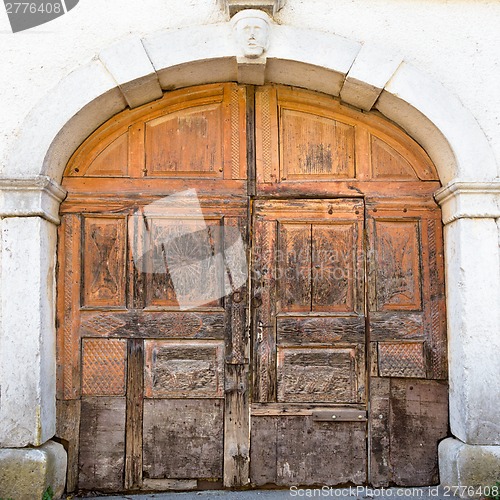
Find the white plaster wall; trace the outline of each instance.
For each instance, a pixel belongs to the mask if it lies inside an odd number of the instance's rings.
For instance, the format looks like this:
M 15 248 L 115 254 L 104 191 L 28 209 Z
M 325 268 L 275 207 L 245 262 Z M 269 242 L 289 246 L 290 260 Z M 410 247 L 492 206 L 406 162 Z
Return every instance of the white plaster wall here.
M 500 165 L 500 94 L 499 90 L 500 70 L 500 2 L 496 0 L 341 0 L 289 0 L 277 17 L 281 23 L 335 33 L 357 41 L 374 43 L 391 51 L 402 53 L 407 61 L 428 73 L 458 97 L 473 114 L 488 138 Z M 18 128 L 27 114 L 45 94 L 73 69 L 88 61 L 104 48 L 121 39 L 136 35 L 143 35 L 169 28 L 225 21 L 216 0 L 108 0 L 104 2 L 96 0 L 81 0 L 77 7 L 57 20 L 21 33 L 12 34 L 4 8 L 0 4 L 0 175 L 3 170 Z

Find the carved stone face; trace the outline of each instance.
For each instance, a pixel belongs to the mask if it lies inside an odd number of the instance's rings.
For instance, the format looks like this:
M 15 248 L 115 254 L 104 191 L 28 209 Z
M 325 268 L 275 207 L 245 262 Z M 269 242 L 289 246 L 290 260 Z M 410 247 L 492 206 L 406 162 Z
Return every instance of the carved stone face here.
M 235 32 L 237 41 L 244 56 L 250 58 L 258 58 L 267 50 L 269 35 L 269 25 L 265 20 L 257 17 L 241 18 L 235 25 Z

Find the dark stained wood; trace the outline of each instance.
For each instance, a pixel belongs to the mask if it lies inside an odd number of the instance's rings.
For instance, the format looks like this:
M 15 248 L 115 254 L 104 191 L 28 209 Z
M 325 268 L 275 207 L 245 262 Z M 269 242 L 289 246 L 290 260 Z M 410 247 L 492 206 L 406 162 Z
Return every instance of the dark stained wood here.
M 249 432 L 249 421 L 250 417 L 249 404 L 249 370 L 248 364 L 226 364 L 225 383 L 224 430 L 224 486 L 232 488 L 246 486 L 249 482 L 250 439 Z
M 357 269 L 356 269 L 358 229 L 355 222 L 349 223 L 339 223 L 332 225 L 312 225 L 312 311 L 359 312 L 356 302 L 357 294 Z
M 359 354 L 352 348 L 335 348 L 295 349 L 280 348 L 278 352 L 278 402 L 317 402 L 354 403 L 359 401 L 358 390 L 358 369 L 357 365 Z M 365 370 L 363 365 L 361 372 Z M 360 357 L 362 362 L 364 357 Z
M 282 311 L 311 311 L 311 226 L 308 224 L 278 224 L 278 244 L 276 250 L 278 263 L 279 295 Z
M 138 337 L 145 338 L 167 338 L 224 339 L 225 318 L 223 312 L 178 312 L 172 311 L 166 312 L 140 311 L 108 312 L 102 311 L 98 312 L 82 311 L 82 318 L 80 330 L 82 337 L 88 336 L 93 337 L 100 336 L 130 338 Z
M 370 332 L 371 340 L 375 341 L 392 340 L 404 340 L 419 339 L 424 337 L 423 313 L 420 312 L 394 311 L 372 312 L 370 315 Z
M 84 222 L 83 267 L 83 304 L 87 306 L 118 306 L 125 307 L 126 303 L 125 287 L 126 277 L 125 251 L 126 247 L 126 227 L 124 218 L 96 217 L 85 217 Z
M 143 380 L 144 366 L 144 356 L 143 341 L 140 339 L 133 339 L 128 341 L 128 358 L 126 410 L 125 454 L 125 474 L 124 483 L 125 489 L 137 489 L 141 487 L 142 483 L 142 453 L 143 431 L 143 402 L 144 384 Z
M 223 401 L 216 399 L 199 400 L 195 399 L 154 399 L 144 401 L 144 445 L 143 452 L 144 478 L 167 479 L 179 479 L 192 478 L 217 479 L 222 478 L 223 470 Z
M 392 483 L 404 486 L 417 486 L 438 484 L 437 449 L 439 441 L 447 436 L 448 428 L 448 409 L 447 386 L 445 382 L 428 380 L 417 380 L 394 378 L 373 378 L 371 382 L 371 405 L 370 422 L 371 464 L 370 481 L 375 487 L 387 486 Z
M 104 397 L 82 398 L 81 405 L 81 423 L 80 427 L 79 476 L 78 487 L 83 490 L 118 491 L 123 489 L 125 445 L 125 413 L 126 405 L 125 398 Z
M 370 381 L 370 406 L 368 436 L 369 442 L 370 466 L 369 475 L 368 479 L 370 484 L 377 488 L 390 486 L 392 478 L 390 439 L 391 426 L 390 417 L 390 378 L 384 378 L 372 377 Z
M 250 463 L 250 478 L 252 486 L 261 487 L 267 485 L 274 485 L 278 484 L 277 467 L 278 460 L 277 451 L 278 429 L 279 419 L 274 417 L 266 416 L 252 417 L 251 434 Z
M 165 397 L 173 397 L 178 398 L 187 397 L 192 398 L 197 397 L 210 398 L 223 396 L 224 386 L 223 380 L 224 368 L 224 345 L 220 342 L 197 342 L 181 343 L 173 341 L 153 340 L 145 340 L 145 355 L 144 394 L 146 398 Z
M 257 214 L 254 224 L 253 262 L 252 267 L 254 276 L 251 303 L 253 314 L 253 387 L 252 400 L 256 402 L 274 401 L 276 394 L 276 335 L 274 321 L 277 297 L 276 293 L 277 269 L 275 255 L 275 250 L 277 239 L 277 225 L 275 221 L 263 221 Z
M 355 484 L 363 484 L 366 480 L 366 422 L 328 422 L 314 421 L 312 416 L 294 417 L 256 417 L 252 418 L 251 457 L 251 482 L 257 486 L 262 486 L 269 483 L 281 486 L 320 484 L 330 486 L 351 482 Z
M 392 470 L 392 479 L 396 484 L 404 486 L 421 486 L 438 484 L 438 461 L 437 450 L 438 442 L 447 436 L 448 430 L 448 409 L 447 386 L 446 382 L 418 380 L 391 379 L 390 444 L 390 455 Z
M 56 400 L 56 407 L 57 412 L 56 421 L 56 436 L 64 445 L 67 453 L 66 493 L 74 493 L 78 488 L 78 462 L 79 440 L 80 418 L 80 400 Z
M 378 356 L 379 374 L 383 377 L 401 377 L 426 378 L 426 365 L 424 349 L 424 342 L 378 342 Z
M 277 337 L 280 345 L 303 345 L 313 343 L 317 345 L 323 344 L 328 345 L 335 342 L 352 343 L 363 342 L 364 338 L 365 330 L 364 318 L 359 316 L 314 316 L 310 315 L 306 316 L 288 316 L 278 316 L 277 321 Z

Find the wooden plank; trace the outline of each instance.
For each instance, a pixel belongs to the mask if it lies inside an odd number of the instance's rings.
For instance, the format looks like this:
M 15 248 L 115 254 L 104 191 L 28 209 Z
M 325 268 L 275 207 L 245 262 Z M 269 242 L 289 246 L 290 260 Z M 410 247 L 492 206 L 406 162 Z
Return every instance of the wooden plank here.
M 77 399 L 80 395 L 81 384 L 80 369 L 80 342 L 78 330 L 80 315 L 81 297 L 80 299 L 81 277 L 80 255 L 81 249 L 81 221 L 78 216 L 67 215 L 62 217 L 62 223 L 59 229 L 60 245 L 63 250 L 59 252 L 57 326 L 57 394 L 59 399 Z
M 359 385 L 356 353 L 354 348 L 317 348 L 313 349 L 297 348 L 278 348 L 278 402 L 316 402 L 355 403 L 359 401 L 358 389 Z
M 355 422 L 366 421 L 367 419 L 366 410 L 359 410 L 348 408 L 336 408 L 338 409 L 320 410 L 316 410 L 312 412 L 313 421 L 343 422 L 348 421 Z
M 224 339 L 225 318 L 223 312 L 182 312 L 174 311 L 164 312 L 140 311 L 118 312 L 108 312 L 82 311 L 82 317 L 80 332 L 82 337 L 94 337 L 99 336 L 135 338 L 167 338 L 174 339 L 178 338 L 209 339 Z
M 80 400 L 56 400 L 56 407 L 57 412 L 56 423 L 56 437 L 64 444 L 67 454 L 66 493 L 74 493 L 78 488 L 78 460 L 79 440 L 80 418 Z
M 392 480 L 391 469 L 391 464 L 390 433 L 391 429 L 390 414 L 390 379 L 374 377 L 370 381 L 370 397 L 368 437 L 369 443 L 369 483 L 378 488 L 390 486 Z
M 223 404 L 221 400 L 208 399 L 162 400 L 144 400 L 144 435 L 143 464 L 145 477 L 151 479 L 183 479 L 188 478 L 221 479 L 223 472 Z
M 277 337 L 279 345 L 304 345 L 313 343 L 317 345 L 321 344 L 330 345 L 335 342 L 346 343 L 353 343 L 364 342 L 365 326 L 365 322 L 363 316 L 290 316 L 278 316 L 277 321 Z
M 96 490 L 108 492 L 115 492 L 123 489 L 125 446 L 125 415 L 126 405 L 125 398 L 104 397 L 82 398 L 81 407 L 80 441 L 79 462 L 79 475 L 78 488 L 85 490 Z
M 287 486 L 305 484 L 319 484 L 329 486 L 348 483 L 361 484 L 366 483 L 366 422 L 326 422 L 314 421 L 312 416 L 304 417 L 278 417 L 277 448 L 277 486 Z
M 251 413 L 252 417 L 269 416 L 311 416 L 314 412 L 321 411 L 328 411 L 337 410 L 341 411 L 348 410 L 365 411 L 366 407 L 364 404 L 350 404 L 349 406 L 327 403 L 252 403 L 251 406 Z
M 311 311 L 311 226 L 307 224 L 284 224 L 278 223 L 278 230 L 278 299 L 281 305 L 280 311 Z
M 277 484 L 277 451 L 278 429 L 278 419 L 267 416 L 260 416 L 257 418 L 252 418 L 251 429 L 250 470 L 250 475 L 251 483 L 257 487 L 261 487 L 267 485 L 273 485 Z
M 198 480 L 180 479 L 145 479 L 143 482 L 143 489 L 147 491 L 148 490 L 159 491 L 183 491 L 196 490 L 198 487 Z
M 145 340 L 145 355 L 144 394 L 146 398 L 168 397 L 173 398 L 207 398 L 222 397 L 224 392 L 223 378 L 224 370 L 224 347 L 222 342 L 184 342 L 157 340 Z
M 129 146 L 129 176 L 138 178 L 143 176 L 147 172 L 145 169 L 145 124 L 142 122 L 132 124 L 129 128 L 128 134 L 129 138 L 128 144 Z
M 371 340 L 375 341 L 394 340 L 414 340 L 423 339 L 425 335 L 423 321 L 423 313 L 419 312 L 397 311 L 384 311 L 380 312 L 370 312 L 370 332 Z
M 241 487 L 249 484 L 250 437 L 249 391 L 248 382 L 249 374 L 248 365 L 244 364 L 236 365 L 227 363 L 225 373 L 225 381 L 226 387 L 225 391 L 224 430 L 224 487 Z
M 391 379 L 390 434 L 390 461 L 394 483 L 403 486 L 422 486 L 438 484 L 438 443 L 448 435 L 448 388 L 446 382 L 426 380 Z
M 125 256 L 126 244 L 126 226 L 124 217 L 85 217 L 84 222 L 84 242 L 82 250 L 83 270 L 83 304 L 87 306 L 118 306 L 125 307 L 126 303 L 125 286 L 126 280 L 125 276 L 126 270 Z
M 226 350 L 225 357 L 226 363 L 237 364 L 248 363 L 249 355 L 249 341 L 247 331 L 248 285 L 248 271 L 247 250 L 245 246 L 246 238 L 246 219 L 229 217 L 224 219 L 224 254 L 225 294 L 224 303 L 226 315 L 225 320 L 225 332 Z
M 276 288 L 277 276 L 276 259 L 277 225 L 275 221 L 262 221 L 257 215 L 254 225 L 253 263 L 254 275 L 252 304 L 254 316 L 253 321 L 254 370 L 253 389 L 253 402 L 274 401 L 276 396 L 276 341 L 275 322 L 277 294 Z
M 126 453 L 125 460 L 125 476 L 124 481 L 125 489 L 137 489 L 141 487 L 142 483 L 142 455 L 143 425 L 144 355 L 143 341 L 139 339 L 133 339 L 128 341 L 128 356 L 126 412 L 125 449 Z

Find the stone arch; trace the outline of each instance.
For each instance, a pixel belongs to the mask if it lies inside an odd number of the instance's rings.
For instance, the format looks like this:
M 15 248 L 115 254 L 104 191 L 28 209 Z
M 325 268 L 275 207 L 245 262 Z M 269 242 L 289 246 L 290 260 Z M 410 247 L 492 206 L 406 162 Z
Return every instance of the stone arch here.
M 102 123 L 128 106 L 135 107 L 161 97 L 162 91 L 200 84 L 244 80 L 231 38 L 229 23 L 190 27 L 123 41 L 101 52 L 98 58 L 72 72 L 39 103 L 26 118 L 12 154 L 6 178 L 46 176 L 59 183 L 67 161 L 78 145 Z M 254 74 L 263 81 L 298 86 L 338 96 L 345 102 L 365 110 L 376 109 L 400 126 L 424 147 L 437 167 L 443 185 L 456 181 L 487 181 L 497 179 L 498 171 L 492 151 L 484 134 L 474 118 L 450 92 L 419 70 L 396 57 L 371 47 L 330 34 L 288 26 L 274 26 L 267 60 L 254 66 Z M 320 45 L 324 50 L 315 50 Z

